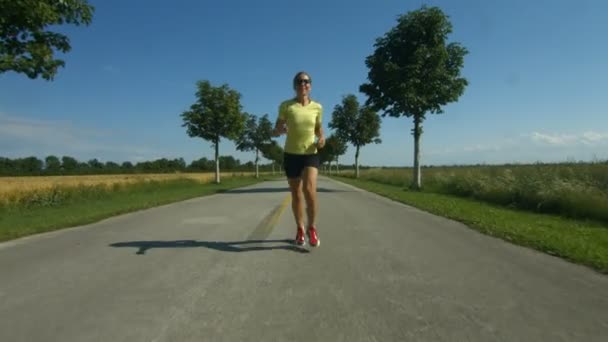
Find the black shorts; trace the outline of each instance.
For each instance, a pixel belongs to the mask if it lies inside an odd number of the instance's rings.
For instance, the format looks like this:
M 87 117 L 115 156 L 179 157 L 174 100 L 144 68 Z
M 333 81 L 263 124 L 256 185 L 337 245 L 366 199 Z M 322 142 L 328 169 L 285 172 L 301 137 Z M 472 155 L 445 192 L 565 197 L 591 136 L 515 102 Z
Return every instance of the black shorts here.
M 302 155 L 296 154 L 284 153 L 284 167 L 287 178 L 297 178 L 301 176 L 302 172 L 305 167 L 310 167 L 319 168 L 320 160 L 318 154 L 314 154 Z

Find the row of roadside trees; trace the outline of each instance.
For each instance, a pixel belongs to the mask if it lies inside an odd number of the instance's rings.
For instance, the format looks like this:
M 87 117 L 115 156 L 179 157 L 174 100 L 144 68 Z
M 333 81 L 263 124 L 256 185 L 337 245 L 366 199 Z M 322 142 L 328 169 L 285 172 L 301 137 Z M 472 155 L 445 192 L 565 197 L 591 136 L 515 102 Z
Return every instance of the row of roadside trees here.
M 255 177 L 259 177 L 259 164 L 261 156 L 276 163 L 281 164 L 283 152 L 282 148 L 272 137 L 273 124 L 266 113 L 260 117 L 243 111 L 240 102 L 241 94 L 227 85 L 214 86 L 207 80 L 197 82 L 196 102 L 180 115 L 190 137 L 198 137 L 210 142 L 214 150 L 215 160 L 215 182 L 220 183 L 220 171 L 221 171 L 219 146 L 222 139 L 228 139 L 235 143 L 237 150 L 254 152 Z M 329 125 L 335 132 L 327 138 L 326 146 L 320 150 L 321 164 L 338 164 L 339 157 L 347 152 L 347 143 L 352 144 L 356 150 L 355 155 L 355 164 L 356 176 L 359 177 L 359 158 L 360 148 L 370 143 L 380 143 L 380 116 L 368 107 L 360 105 L 355 95 L 349 94 L 343 98 L 342 104 L 337 105 L 334 109 Z
M 228 139 L 235 143 L 237 150 L 254 152 L 255 177 L 259 177 L 259 163 L 262 156 L 278 165 L 282 164 L 283 149 L 272 137 L 273 124 L 266 113 L 260 117 L 243 111 L 240 102 L 241 94 L 227 85 L 213 86 L 208 80 L 197 82 L 197 101 L 181 114 L 183 125 L 190 137 L 198 137 L 210 142 L 214 150 L 215 159 L 215 181 L 219 184 L 221 171 L 219 146 L 222 139 Z M 348 141 L 356 147 L 356 172 L 358 177 L 358 159 L 360 147 L 373 141 L 380 142 L 379 135 L 380 121 L 379 116 L 368 108 L 361 108 L 354 94 L 344 97 L 343 104 L 337 106 L 332 114 L 332 120 L 329 125 L 336 133 L 328 137 L 326 147 L 320 150 L 321 163 L 326 164 L 334 163 L 338 166 L 338 158 L 346 152 Z
M 327 138 L 328 144 L 321 152 L 324 161 L 334 161 L 346 151 L 347 144 L 354 146 L 357 166 L 361 148 L 367 144 L 380 142 L 378 113 L 384 116 L 413 118 L 414 155 L 413 188 L 421 188 L 420 157 L 420 139 L 423 133 L 423 124 L 426 114 L 441 114 L 443 106 L 458 99 L 468 84 L 467 80 L 459 74 L 468 50 L 456 42 L 448 43 L 447 37 L 452 31 L 452 26 L 447 15 L 438 7 L 428 7 L 424 5 L 419 9 L 398 16 L 396 25 L 376 40 L 373 53 L 365 59 L 369 82 L 360 85 L 358 90 L 367 97 L 363 106 L 359 106 L 354 94 L 345 95 L 341 104 L 335 107 L 330 126 L 335 132 Z M 12 1 L 0 1 L 0 11 L 3 15 L 0 21 L 0 72 L 13 71 L 26 74 L 30 78 L 42 77 L 50 81 L 64 64 L 62 60 L 55 58 L 53 51 L 67 52 L 71 49 L 68 37 L 45 28 L 64 24 L 89 25 L 92 20 L 94 9 L 86 0 L 60 1 L 48 0 Z M 235 141 L 238 149 L 244 151 L 254 151 L 256 172 L 259 167 L 260 154 L 272 160 L 280 147 L 270 137 L 271 124 L 266 115 L 259 117 L 242 111 L 239 93 L 225 84 L 216 88 L 206 80 L 197 82 L 197 101 L 181 115 L 189 136 L 202 138 L 212 143 L 215 150 L 215 162 L 216 182 L 220 182 L 220 164 L 219 143 L 223 138 Z
M 447 43 L 447 37 L 452 31 L 451 23 L 440 8 L 423 6 L 418 10 L 412 11 L 398 17 L 397 24 L 374 43 L 375 51 L 364 60 L 368 69 L 368 83 L 360 84 L 359 91 L 368 97 L 362 107 L 354 94 L 345 94 L 341 104 L 335 106 L 329 126 L 335 132 L 328 137 L 326 147 L 321 150 L 322 162 L 337 161 L 338 157 L 346 152 L 347 145 L 351 144 L 355 149 L 355 173 L 359 176 L 359 159 L 361 147 L 371 143 L 380 143 L 380 111 L 383 116 L 412 118 L 414 126 L 412 132 L 414 139 L 414 172 L 412 188 L 421 189 L 420 154 L 420 141 L 423 131 L 422 124 L 427 113 L 443 114 L 442 106 L 455 101 L 462 95 L 468 83 L 460 74 L 467 51 L 460 43 Z M 272 124 L 265 115 L 260 118 L 242 112 L 239 93 L 225 84 L 215 88 L 206 80 L 197 82 L 197 101 L 182 116 L 189 136 L 202 138 L 213 143 L 217 162 L 219 155 L 219 141 L 224 138 L 234 140 L 241 151 L 255 150 L 257 167 L 259 152 L 272 144 L 271 135 Z M 216 162 L 216 182 L 220 183 L 219 164 Z

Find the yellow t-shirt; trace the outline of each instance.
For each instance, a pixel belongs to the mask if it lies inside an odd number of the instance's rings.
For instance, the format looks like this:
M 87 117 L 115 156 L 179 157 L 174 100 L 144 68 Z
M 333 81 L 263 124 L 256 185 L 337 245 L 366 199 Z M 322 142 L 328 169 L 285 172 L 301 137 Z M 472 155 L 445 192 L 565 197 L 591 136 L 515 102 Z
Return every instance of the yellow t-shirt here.
M 279 107 L 279 118 L 287 121 L 287 136 L 284 148 L 285 152 L 295 154 L 313 154 L 317 153 L 315 141 L 315 128 L 317 125 L 321 126 L 322 120 L 323 109 L 321 104 L 311 100 L 307 105 L 303 105 L 294 99 L 289 99 L 281 103 Z

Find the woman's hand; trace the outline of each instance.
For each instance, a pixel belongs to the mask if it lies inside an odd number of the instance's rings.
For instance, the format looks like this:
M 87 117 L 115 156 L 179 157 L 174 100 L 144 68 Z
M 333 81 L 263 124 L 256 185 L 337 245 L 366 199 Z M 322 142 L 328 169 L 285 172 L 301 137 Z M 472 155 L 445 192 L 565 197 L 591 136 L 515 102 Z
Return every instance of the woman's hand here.
M 285 123 L 283 122 L 277 122 L 273 131 L 273 136 L 279 136 L 283 134 L 287 133 L 287 127 Z
M 325 144 L 325 140 L 324 136 L 320 136 L 318 139 L 317 146 L 319 148 L 323 148 Z

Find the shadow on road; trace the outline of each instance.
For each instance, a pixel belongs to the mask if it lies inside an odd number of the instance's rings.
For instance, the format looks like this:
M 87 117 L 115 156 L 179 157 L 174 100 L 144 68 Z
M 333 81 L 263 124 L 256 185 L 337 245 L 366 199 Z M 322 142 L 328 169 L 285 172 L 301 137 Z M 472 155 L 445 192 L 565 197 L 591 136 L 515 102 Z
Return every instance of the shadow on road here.
M 247 252 L 256 251 L 279 250 L 286 250 L 301 253 L 309 253 L 309 250 L 293 245 L 293 240 L 285 239 L 283 240 L 252 240 L 225 242 L 219 241 L 206 241 L 186 240 L 164 241 L 137 241 L 121 242 L 110 244 L 111 247 L 127 247 L 138 248 L 136 254 L 141 255 L 145 254 L 147 250 L 158 248 L 193 248 L 202 247 L 225 252 Z M 248 246 L 254 244 L 276 244 L 278 243 L 282 245 L 264 246 Z
M 289 187 L 282 187 L 280 188 L 260 188 L 244 189 L 222 190 L 218 193 L 232 194 L 253 193 L 273 193 L 282 192 L 289 193 Z M 317 191 L 319 193 L 324 193 L 345 192 L 349 192 L 349 190 L 339 190 L 323 188 L 318 188 Z

